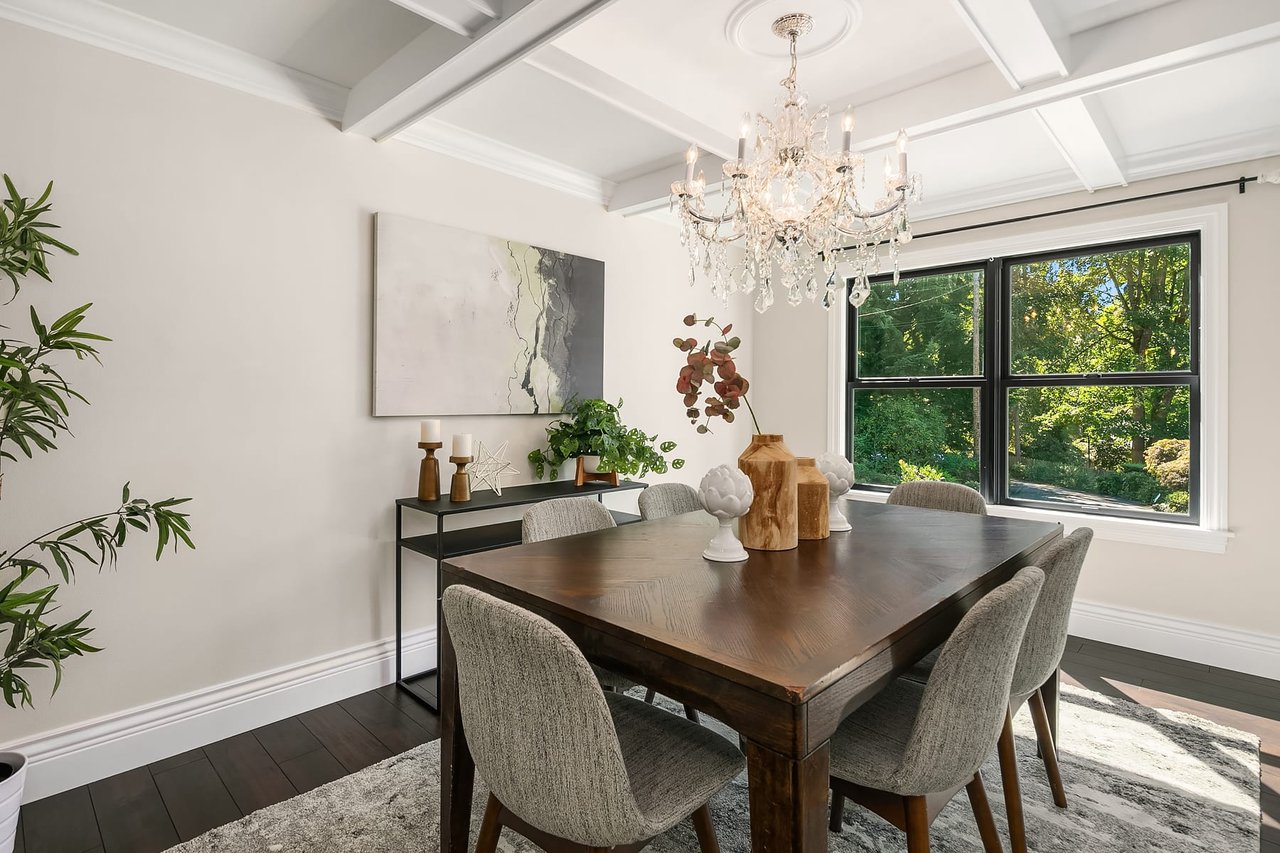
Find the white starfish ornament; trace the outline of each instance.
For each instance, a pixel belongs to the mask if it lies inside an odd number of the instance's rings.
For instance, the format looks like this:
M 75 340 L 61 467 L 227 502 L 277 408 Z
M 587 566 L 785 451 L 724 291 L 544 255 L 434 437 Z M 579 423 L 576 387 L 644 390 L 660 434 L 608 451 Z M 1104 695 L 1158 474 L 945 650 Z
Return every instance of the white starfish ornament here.
M 474 460 L 467 468 L 475 488 L 491 488 L 497 495 L 501 495 L 501 477 L 514 475 L 519 472 L 505 457 L 508 445 L 505 441 L 494 451 L 490 452 L 482 441 L 478 443 Z

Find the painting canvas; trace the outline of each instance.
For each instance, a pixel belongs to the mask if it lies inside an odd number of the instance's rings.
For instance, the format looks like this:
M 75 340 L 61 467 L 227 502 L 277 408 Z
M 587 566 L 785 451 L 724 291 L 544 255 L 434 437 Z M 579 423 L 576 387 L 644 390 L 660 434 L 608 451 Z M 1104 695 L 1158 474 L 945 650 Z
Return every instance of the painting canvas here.
M 379 213 L 376 218 L 374 415 L 557 414 L 572 397 L 601 397 L 603 389 L 604 263 L 595 260 L 406 217 Z

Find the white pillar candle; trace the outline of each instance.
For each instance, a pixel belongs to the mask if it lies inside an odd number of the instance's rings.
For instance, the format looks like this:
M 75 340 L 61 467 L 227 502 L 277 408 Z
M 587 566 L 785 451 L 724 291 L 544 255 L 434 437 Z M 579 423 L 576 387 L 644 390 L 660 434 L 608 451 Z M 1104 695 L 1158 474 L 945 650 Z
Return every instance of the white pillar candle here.
M 854 125 L 854 114 L 851 107 L 846 110 L 842 124 L 843 135 L 842 140 L 842 151 L 847 154 L 851 152 L 852 138 L 852 132 Z
M 427 419 L 420 422 L 420 442 L 425 443 L 440 443 L 442 432 L 441 420 L 437 419 Z
M 452 456 L 457 457 L 468 457 L 472 456 L 472 434 L 458 434 L 453 436 L 452 443 Z
M 908 139 L 905 130 L 901 130 L 897 137 L 898 169 L 898 174 L 904 178 L 907 174 L 907 158 L 906 149 Z
M 698 157 L 698 148 L 696 144 L 692 144 L 686 152 L 686 175 L 685 180 L 687 184 L 693 181 L 695 167 Z

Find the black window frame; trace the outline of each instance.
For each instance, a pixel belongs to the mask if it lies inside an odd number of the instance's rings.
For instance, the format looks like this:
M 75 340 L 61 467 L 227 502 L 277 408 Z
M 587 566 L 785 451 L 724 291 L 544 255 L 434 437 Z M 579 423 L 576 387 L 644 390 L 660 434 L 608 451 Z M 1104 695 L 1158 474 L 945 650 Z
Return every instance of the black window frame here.
M 977 448 L 981 494 L 989 504 L 1032 508 L 1056 512 L 1124 518 L 1197 526 L 1201 516 L 1201 349 L 1201 231 L 1192 231 L 1135 239 L 1062 248 L 910 270 L 902 274 L 915 277 L 982 270 L 983 372 L 978 376 L 885 377 L 866 378 L 858 377 L 858 308 L 849 305 L 848 313 L 844 435 L 841 439 L 846 457 L 853 459 L 854 393 L 858 390 L 974 388 L 981 393 L 979 442 Z M 1009 497 L 1008 491 L 1009 391 L 1029 387 L 1094 387 L 1102 385 L 1153 387 L 1186 386 L 1189 390 L 1189 426 L 1190 446 L 1189 499 L 1187 515 L 1157 513 L 1151 510 L 1102 509 Z M 1188 370 L 1073 374 L 1014 374 L 1011 367 L 1011 270 L 1014 265 L 1077 256 L 1180 244 L 1189 243 L 1188 267 L 1190 354 Z M 892 486 L 856 483 L 855 490 L 888 493 Z M 892 281 L 892 274 L 871 278 L 872 287 Z

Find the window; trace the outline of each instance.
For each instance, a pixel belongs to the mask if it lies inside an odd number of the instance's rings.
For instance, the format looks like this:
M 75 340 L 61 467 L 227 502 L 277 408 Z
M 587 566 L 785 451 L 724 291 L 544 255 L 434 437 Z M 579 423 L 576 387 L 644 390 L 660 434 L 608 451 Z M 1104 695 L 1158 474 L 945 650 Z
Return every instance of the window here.
M 910 479 L 937 479 L 963 483 L 980 490 L 989 502 L 1111 515 L 1197 523 L 1199 515 L 1199 233 L 1030 255 L 1012 256 L 874 279 L 871 295 L 860 309 L 850 309 L 846 440 L 861 488 L 884 489 Z

